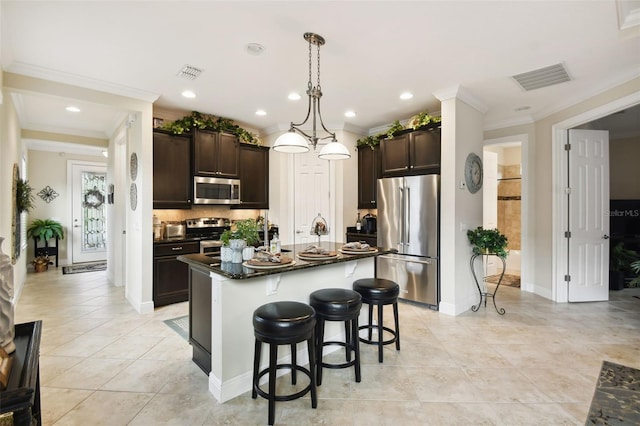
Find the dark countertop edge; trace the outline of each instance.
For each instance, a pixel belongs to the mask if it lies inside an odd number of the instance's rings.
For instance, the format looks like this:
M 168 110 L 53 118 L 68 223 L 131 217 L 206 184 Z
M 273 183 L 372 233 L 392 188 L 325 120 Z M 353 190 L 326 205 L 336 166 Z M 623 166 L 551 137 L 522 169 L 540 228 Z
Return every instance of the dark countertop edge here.
M 243 280 L 288 272 L 320 267 L 326 265 L 347 262 L 360 259 L 375 257 L 385 254 L 394 252 L 394 250 L 379 250 L 374 253 L 369 253 L 358 255 L 348 255 L 340 253 L 338 258 L 321 261 L 305 261 L 297 258 L 296 254 L 298 250 L 304 250 L 309 244 L 299 244 L 295 246 L 282 246 L 292 250 L 290 255 L 294 258 L 296 264 L 289 267 L 261 270 L 252 270 L 239 264 L 228 263 L 225 267 L 242 272 L 231 272 L 222 269 L 222 265 L 217 259 L 201 254 L 190 254 L 178 256 L 176 259 L 183 262 L 202 271 L 211 272 L 236 280 Z
M 377 237 L 377 233 L 367 233 L 366 231 L 360 230 L 362 231 L 357 231 L 355 227 L 347 227 L 346 230 L 346 234 L 353 235 L 357 235 L 365 237 L 373 237 L 373 238 Z

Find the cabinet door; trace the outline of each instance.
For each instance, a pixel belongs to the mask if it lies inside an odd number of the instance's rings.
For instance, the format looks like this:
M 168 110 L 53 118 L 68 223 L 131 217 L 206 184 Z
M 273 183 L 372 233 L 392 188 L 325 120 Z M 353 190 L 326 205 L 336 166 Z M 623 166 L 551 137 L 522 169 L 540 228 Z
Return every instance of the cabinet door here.
M 438 170 L 441 162 L 441 158 L 440 129 L 432 130 L 418 131 L 410 133 L 410 174 L 421 174 Z
M 178 261 L 176 257 L 163 257 L 154 259 L 153 299 L 155 307 L 186 301 L 188 300 L 188 283 L 189 265 L 183 262 Z
M 191 208 L 192 190 L 192 177 L 191 168 L 192 146 L 191 137 L 182 135 L 175 135 L 154 131 L 153 142 L 153 208 Z
M 195 152 L 194 161 L 194 175 L 217 177 L 217 151 L 218 133 L 204 130 L 194 130 L 194 137 Z
M 217 175 L 223 177 L 235 178 L 239 177 L 239 141 L 237 136 L 225 133 L 219 133 L 218 135 L 217 154 Z
M 380 143 L 380 149 L 382 173 L 382 177 L 401 176 L 406 174 L 409 168 L 409 134 L 403 134 L 390 139 L 383 139 Z
M 231 207 L 235 208 L 269 209 L 269 148 L 243 144 L 240 145 L 240 169 L 241 191 L 241 205 Z
M 380 175 L 380 169 L 379 148 L 375 146 L 372 150 L 369 146 L 363 146 L 358 149 L 358 209 L 365 209 L 376 208 L 377 190 L 377 180 Z

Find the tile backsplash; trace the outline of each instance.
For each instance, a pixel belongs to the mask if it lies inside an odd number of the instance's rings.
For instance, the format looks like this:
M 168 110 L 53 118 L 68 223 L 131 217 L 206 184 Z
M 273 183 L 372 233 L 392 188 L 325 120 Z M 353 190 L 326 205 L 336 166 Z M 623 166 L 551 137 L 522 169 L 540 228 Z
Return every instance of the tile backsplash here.
M 165 222 L 172 221 L 184 221 L 187 219 L 205 217 L 217 217 L 228 218 L 232 220 L 251 218 L 256 218 L 263 213 L 261 210 L 233 210 L 226 206 L 195 206 L 191 209 L 154 209 L 153 214 L 157 216 L 160 220 Z

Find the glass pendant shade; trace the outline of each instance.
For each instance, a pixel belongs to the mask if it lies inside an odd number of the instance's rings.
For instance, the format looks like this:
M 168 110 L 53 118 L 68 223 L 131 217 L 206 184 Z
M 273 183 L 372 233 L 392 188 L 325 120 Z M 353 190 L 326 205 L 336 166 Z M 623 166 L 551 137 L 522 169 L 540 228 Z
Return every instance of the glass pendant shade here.
M 347 147 L 340 143 L 336 141 L 332 141 L 324 146 L 319 153 L 318 157 L 325 160 L 340 160 L 347 159 L 351 157 Z
M 286 153 L 304 153 L 309 151 L 309 145 L 306 139 L 300 135 L 294 132 L 290 131 L 283 134 L 277 138 L 272 148 L 276 151 Z

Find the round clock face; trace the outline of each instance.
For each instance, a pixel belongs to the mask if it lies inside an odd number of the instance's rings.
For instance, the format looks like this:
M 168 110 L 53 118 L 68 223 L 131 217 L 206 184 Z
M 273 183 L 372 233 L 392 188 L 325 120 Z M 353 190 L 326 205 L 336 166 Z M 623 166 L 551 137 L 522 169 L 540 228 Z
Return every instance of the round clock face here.
M 483 177 L 482 161 L 475 153 L 470 153 L 466 159 L 465 168 L 465 179 L 468 190 L 472 193 L 475 193 L 482 187 Z

